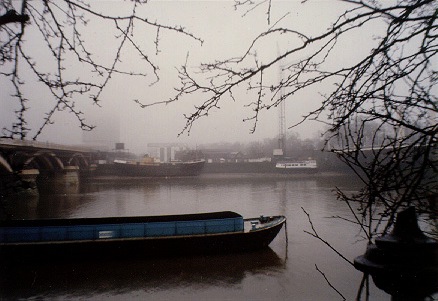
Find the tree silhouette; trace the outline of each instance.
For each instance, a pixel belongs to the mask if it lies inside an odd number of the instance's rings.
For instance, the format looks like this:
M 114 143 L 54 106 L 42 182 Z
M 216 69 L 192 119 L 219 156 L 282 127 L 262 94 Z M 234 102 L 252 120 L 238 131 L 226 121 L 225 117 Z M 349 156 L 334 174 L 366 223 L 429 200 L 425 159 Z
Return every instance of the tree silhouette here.
M 74 115 L 83 130 L 90 130 L 94 127 L 86 121 L 83 112 L 75 105 L 81 97 L 88 97 L 92 103 L 99 105 L 104 91 L 113 76 L 150 78 L 152 82 L 159 81 L 159 68 L 154 61 L 154 56 L 158 54 L 160 37 L 163 32 L 171 31 L 203 43 L 203 41 L 186 31 L 183 27 L 163 24 L 150 18 L 144 8 L 148 1 L 140 0 L 127 1 L 122 4 L 125 12 L 102 12 L 98 2 L 89 2 L 78 0 L 60 0 L 22 1 L 5 0 L 0 3 L 0 76 L 11 84 L 14 92 L 12 96 L 20 104 L 16 112 L 16 121 L 9 127 L 3 128 L 3 137 L 25 139 L 30 132 L 27 113 L 30 103 L 36 103 L 37 99 L 25 93 L 23 87 L 31 82 L 39 85 L 38 89 L 44 89 L 49 92 L 51 105 L 47 112 L 43 121 L 31 139 L 36 139 L 48 124 L 53 123 L 55 113 L 65 110 Z M 111 60 L 103 61 L 91 50 L 94 42 L 85 33 L 92 30 L 89 24 L 90 20 L 104 24 L 107 32 L 114 32 L 113 49 L 101 49 Z M 132 70 L 122 65 L 123 51 L 128 49 L 137 55 L 138 71 Z M 148 49 L 138 34 L 133 31 L 155 31 L 155 39 L 149 43 L 155 46 L 155 50 Z M 38 39 L 43 42 L 44 49 L 37 49 L 47 54 L 47 60 L 39 61 L 33 57 L 36 47 L 30 39 Z M 71 74 L 67 67 L 73 65 L 80 65 L 82 69 L 81 74 Z M 29 37 L 30 29 L 39 36 Z
M 257 123 L 264 111 L 277 107 L 283 101 L 293 103 L 295 94 L 307 89 L 318 89 L 326 84 L 319 107 L 305 115 L 299 124 L 307 120 L 318 120 L 328 124 L 325 147 L 337 153 L 362 179 L 366 187 L 358 194 L 350 197 L 338 190 L 340 199 L 358 204 L 358 210 L 352 210 L 370 241 L 374 235 L 386 232 L 391 225 L 397 210 L 415 204 L 420 213 L 434 213 L 437 193 L 437 134 L 438 130 L 437 71 L 437 4 L 431 0 L 400 0 L 382 3 L 371 0 L 347 0 L 348 7 L 332 24 L 328 29 L 314 36 L 281 25 L 281 18 L 254 39 L 245 52 L 235 57 L 202 64 L 193 71 L 187 62 L 179 71 L 180 85 L 174 97 L 163 103 L 169 103 L 199 94 L 202 100 L 186 118 L 186 124 L 182 132 L 189 132 L 196 121 L 209 115 L 213 109 L 220 108 L 221 103 L 229 99 L 242 106 L 251 109 L 252 114 L 243 120 L 253 122 L 252 132 L 256 130 Z M 342 46 L 349 37 L 363 35 L 367 28 L 380 28 L 382 34 L 370 40 L 368 52 L 352 62 L 342 60 Z M 276 4 L 270 1 L 235 1 L 235 9 L 244 9 L 244 16 L 264 7 L 267 17 L 267 23 L 271 23 L 271 8 Z M 260 46 L 273 45 L 281 37 L 295 42 L 273 57 L 261 59 L 257 52 Z M 269 72 L 281 68 L 282 79 L 273 80 Z M 244 87 L 249 94 L 240 97 L 235 92 Z M 162 104 L 158 102 L 146 106 Z

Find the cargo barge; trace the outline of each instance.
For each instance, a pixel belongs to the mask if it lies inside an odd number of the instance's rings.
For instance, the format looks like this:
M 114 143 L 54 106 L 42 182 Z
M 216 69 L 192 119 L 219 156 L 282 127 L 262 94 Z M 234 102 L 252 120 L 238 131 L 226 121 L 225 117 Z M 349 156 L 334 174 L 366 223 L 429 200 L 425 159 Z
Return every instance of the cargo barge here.
M 174 177 L 197 176 L 201 173 L 204 167 L 205 161 L 201 160 L 184 162 L 180 161 L 166 162 L 155 162 L 151 160 L 136 161 L 114 160 L 114 168 L 113 168 L 115 175 L 142 177 Z
M 177 215 L 130 217 L 83 218 L 75 219 L 17 220 L 0 221 L 0 256 L 3 260 L 12 257 L 21 259 L 39 257 L 50 259 L 54 258 L 75 257 L 89 258 L 104 257 L 164 255 L 179 254 L 222 253 L 258 250 L 267 247 L 276 236 L 286 221 L 285 216 L 263 216 L 255 218 L 244 219 L 241 215 L 234 212 L 226 211 L 208 213 Z

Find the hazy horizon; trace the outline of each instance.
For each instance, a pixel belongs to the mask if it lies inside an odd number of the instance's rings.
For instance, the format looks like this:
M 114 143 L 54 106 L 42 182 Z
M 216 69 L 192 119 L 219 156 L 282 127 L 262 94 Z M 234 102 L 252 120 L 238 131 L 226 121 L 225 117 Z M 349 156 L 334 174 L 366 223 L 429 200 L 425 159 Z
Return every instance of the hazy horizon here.
M 181 25 L 189 32 L 204 40 L 203 45 L 194 40 L 176 33 L 162 30 L 160 34 L 159 55 L 151 57 L 159 67 L 160 82 L 150 86 L 156 79 L 152 76 L 147 78 L 125 77 L 114 75 L 102 96 L 101 108 L 92 104 L 89 99 L 77 100 L 76 105 L 85 113 L 84 117 L 89 124 L 97 126 L 95 132 L 110 130 L 119 141 L 124 143 L 129 148 L 139 152 L 149 143 L 185 143 L 192 146 L 207 143 L 230 142 L 248 142 L 277 137 L 279 132 L 278 110 L 264 111 L 259 119 L 255 134 L 250 134 L 253 122 L 242 122 L 252 113 L 249 109 L 231 99 L 224 99 L 220 109 L 197 121 L 192 128 L 190 134 L 185 133 L 178 137 L 185 124 L 184 114 L 192 113 L 195 103 L 201 101 L 198 96 L 167 105 L 159 105 L 142 109 L 133 99 L 137 99 L 143 103 L 169 100 L 175 93 L 174 88 L 178 86 L 178 74 L 176 69 L 184 64 L 188 53 L 188 65 L 195 68 L 199 63 L 240 56 L 244 53 L 255 37 L 289 12 L 280 22 L 280 26 L 294 28 L 310 35 L 322 31 L 327 28 L 344 6 L 334 6 L 328 1 L 318 0 L 302 4 L 298 1 L 273 1 L 271 11 L 271 25 L 266 23 L 266 11 L 261 8 L 242 17 L 245 11 L 235 10 L 231 1 L 164 1 L 148 3 L 145 7 L 148 16 L 152 19 L 168 25 Z M 58 112 L 52 124 L 36 140 L 68 144 L 80 144 L 84 135 L 80 129 L 78 121 L 66 111 Z M 25 92 L 32 96 L 27 116 L 33 131 L 38 128 L 51 101 L 50 96 L 41 86 L 35 86 L 35 78 L 30 76 L 26 81 Z M 319 105 L 322 97 L 317 90 L 308 90 L 286 101 L 286 122 L 288 127 L 300 121 L 302 116 Z M 105 61 L 107 52 L 110 53 L 114 33 L 106 31 L 104 25 L 90 20 L 84 34 L 94 51 L 93 55 L 97 60 Z M 9 83 L 5 82 L 3 77 L 2 86 L 7 88 L 0 92 L 2 109 L 1 113 L 2 127 L 9 127 L 18 102 L 11 96 L 12 90 Z M 321 123 L 307 122 L 289 131 L 297 132 L 301 138 L 312 138 L 324 128 Z M 294 42 L 277 40 L 260 47 L 260 59 L 276 56 L 281 47 L 288 47 Z M 42 47 L 41 42 L 29 25 L 25 41 L 25 47 Z M 112 1 L 102 1 L 97 5 L 104 11 L 117 11 L 125 4 Z M 132 51 L 125 49 L 121 61 L 128 66 L 135 63 L 138 58 L 133 56 Z M 135 32 L 143 38 L 145 45 L 153 44 L 154 32 Z M 82 73 L 82 67 L 72 64 L 68 71 L 74 76 Z M 242 86 L 236 93 L 238 100 L 247 98 L 246 86 Z M 44 53 L 35 50 L 35 60 L 40 63 L 44 60 Z M 271 70 L 271 80 L 275 81 L 280 76 L 278 70 Z M 342 60 L 348 59 L 347 54 Z

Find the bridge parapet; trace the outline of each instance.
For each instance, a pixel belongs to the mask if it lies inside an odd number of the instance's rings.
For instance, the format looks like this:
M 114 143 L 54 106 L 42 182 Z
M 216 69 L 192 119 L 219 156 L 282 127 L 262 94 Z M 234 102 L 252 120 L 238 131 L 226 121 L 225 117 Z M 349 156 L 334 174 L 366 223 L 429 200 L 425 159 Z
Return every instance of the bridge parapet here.
M 67 145 L 45 142 L 34 141 L 28 140 L 21 140 L 4 138 L 0 138 L 0 148 L 33 148 L 50 150 L 57 151 L 55 150 L 64 151 L 76 152 L 87 153 L 91 153 L 99 151 L 90 147 L 82 146 Z

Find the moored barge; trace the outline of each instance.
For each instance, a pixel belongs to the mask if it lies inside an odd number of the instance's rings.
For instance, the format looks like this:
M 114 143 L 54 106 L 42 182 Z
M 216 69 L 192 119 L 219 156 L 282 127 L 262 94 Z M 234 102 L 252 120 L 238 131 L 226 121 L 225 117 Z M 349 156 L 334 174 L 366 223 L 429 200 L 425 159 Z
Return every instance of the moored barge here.
M 0 222 L 0 255 L 3 259 L 10 257 L 26 258 L 35 256 L 48 258 L 65 257 L 91 257 L 140 256 L 182 254 L 216 253 L 250 251 L 267 247 L 276 236 L 286 221 L 285 216 L 263 216 L 256 218 L 244 219 L 241 215 L 234 212 L 217 212 L 196 214 L 132 217 L 118 217 L 34 220 L 9 220 Z
M 205 162 L 204 160 L 190 161 L 185 162 L 181 161 L 163 162 L 154 162 L 152 158 L 147 158 L 148 160 L 137 161 L 115 160 L 114 163 L 114 170 L 116 175 L 140 177 L 173 177 L 198 176 L 202 172 Z

